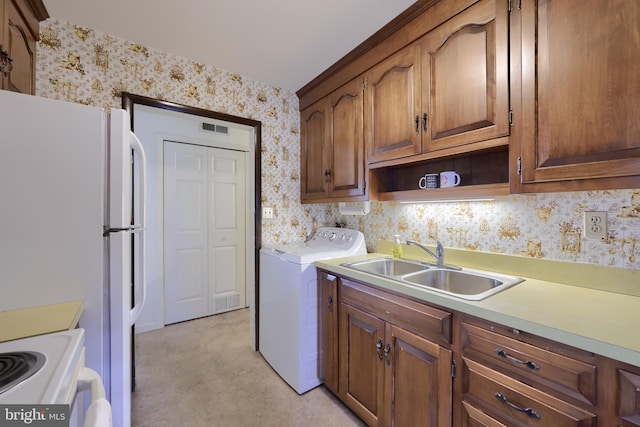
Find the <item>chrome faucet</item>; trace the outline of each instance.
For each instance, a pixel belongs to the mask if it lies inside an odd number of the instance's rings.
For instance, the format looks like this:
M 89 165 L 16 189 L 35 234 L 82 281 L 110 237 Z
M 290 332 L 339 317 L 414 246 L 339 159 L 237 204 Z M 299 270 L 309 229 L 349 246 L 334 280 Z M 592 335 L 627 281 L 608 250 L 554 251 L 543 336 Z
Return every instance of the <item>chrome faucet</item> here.
M 413 244 L 419 247 L 425 251 L 435 259 L 438 267 L 444 268 L 457 269 L 461 269 L 455 266 L 451 266 L 444 264 L 444 250 L 443 246 L 440 241 L 436 241 L 436 253 L 433 252 L 428 248 L 424 245 L 416 241 L 411 240 L 407 240 L 405 244 L 409 245 Z

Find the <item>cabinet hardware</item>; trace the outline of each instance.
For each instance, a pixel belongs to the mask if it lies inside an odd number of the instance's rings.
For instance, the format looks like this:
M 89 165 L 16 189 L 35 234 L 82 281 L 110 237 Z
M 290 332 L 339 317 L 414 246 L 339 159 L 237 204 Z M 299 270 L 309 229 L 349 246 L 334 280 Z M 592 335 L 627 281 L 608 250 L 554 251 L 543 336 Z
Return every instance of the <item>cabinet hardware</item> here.
M 0 72 L 5 73 L 3 74 L 8 75 L 12 70 L 13 66 L 12 61 L 13 61 L 6 50 L 5 51 L 3 47 L 0 43 Z
M 384 359 L 383 358 L 383 354 L 382 350 L 383 346 L 383 341 L 380 337 L 377 341 L 376 348 L 377 353 L 380 360 Z
M 455 379 L 456 377 L 457 372 L 457 368 L 455 360 L 452 360 L 451 365 L 451 377 Z
M 329 297 L 327 301 L 328 308 L 329 312 L 333 312 L 333 296 L 329 296 Z
M 510 402 L 508 400 L 504 395 L 498 392 L 494 394 L 496 398 L 505 404 L 509 407 L 520 412 L 526 413 L 528 415 L 532 418 L 538 419 L 541 417 L 540 416 L 536 411 L 531 408 L 523 408 L 513 404 Z
M 521 157 L 518 157 L 517 162 L 517 173 L 520 177 L 522 174 L 522 161 Z
M 331 175 L 332 173 L 330 169 L 326 169 L 324 174 L 325 178 L 325 183 L 327 183 L 331 182 Z
M 414 120 L 415 124 L 415 130 L 416 134 L 419 134 L 419 131 L 420 119 L 419 115 L 416 115 Z
M 428 128 L 427 126 L 428 120 L 428 115 L 427 113 L 423 113 L 422 119 L 423 129 L 424 132 L 427 132 Z
M 513 110 L 509 110 L 508 117 L 508 121 L 510 126 L 513 126 L 514 122 L 514 115 Z
M 389 343 L 387 343 L 387 344 L 384 351 L 384 355 L 387 365 L 390 365 L 391 361 L 390 360 L 390 355 L 391 347 Z
M 528 367 L 528 368 L 536 370 L 541 368 L 536 363 L 530 360 L 521 360 L 509 355 L 506 351 L 500 348 L 494 350 L 501 357 L 511 361 L 518 364 L 522 364 Z

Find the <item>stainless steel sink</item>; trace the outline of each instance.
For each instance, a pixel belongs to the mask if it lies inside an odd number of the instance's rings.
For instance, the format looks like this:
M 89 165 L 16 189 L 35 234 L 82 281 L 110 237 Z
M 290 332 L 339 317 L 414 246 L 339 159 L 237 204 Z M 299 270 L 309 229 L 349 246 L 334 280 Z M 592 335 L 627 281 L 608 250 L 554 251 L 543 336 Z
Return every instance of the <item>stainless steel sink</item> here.
M 469 269 L 455 269 L 445 268 L 429 263 L 404 259 L 400 260 L 387 258 L 377 258 L 342 264 L 342 266 L 367 273 L 376 275 L 403 283 L 428 289 L 469 300 L 481 300 L 523 281 L 524 280 L 518 277 L 485 271 Z
M 521 282 L 523 280 L 517 277 L 485 272 L 465 270 L 459 271 L 439 268 L 412 274 L 405 275 L 402 279 L 407 282 L 416 285 L 426 287 L 463 298 L 473 300 L 479 300 Z
M 423 271 L 431 267 L 431 265 L 427 263 L 418 261 L 413 261 L 402 259 L 380 258 L 372 259 L 342 264 L 343 266 L 368 273 L 388 277 L 396 277 L 418 272 Z

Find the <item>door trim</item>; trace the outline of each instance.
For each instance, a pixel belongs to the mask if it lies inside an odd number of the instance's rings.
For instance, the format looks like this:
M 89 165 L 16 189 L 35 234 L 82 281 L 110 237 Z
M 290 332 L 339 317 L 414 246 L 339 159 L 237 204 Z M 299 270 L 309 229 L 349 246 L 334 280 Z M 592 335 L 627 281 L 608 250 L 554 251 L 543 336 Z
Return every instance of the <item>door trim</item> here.
M 131 130 L 135 132 L 134 125 L 135 104 L 143 105 L 183 113 L 240 124 L 253 127 L 255 131 L 254 163 L 255 177 L 255 196 L 254 201 L 255 211 L 254 234 L 254 268 L 255 276 L 254 280 L 255 286 L 254 292 L 255 328 L 255 348 L 259 351 L 259 299 L 260 293 L 259 272 L 259 252 L 262 246 L 262 229 L 261 224 L 262 220 L 261 197 L 261 170 L 262 136 L 261 132 L 262 122 L 242 117 L 212 111 L 184 105 L 147 97 L 130 93 L 122 92 L 122 108 L 129 113 Z

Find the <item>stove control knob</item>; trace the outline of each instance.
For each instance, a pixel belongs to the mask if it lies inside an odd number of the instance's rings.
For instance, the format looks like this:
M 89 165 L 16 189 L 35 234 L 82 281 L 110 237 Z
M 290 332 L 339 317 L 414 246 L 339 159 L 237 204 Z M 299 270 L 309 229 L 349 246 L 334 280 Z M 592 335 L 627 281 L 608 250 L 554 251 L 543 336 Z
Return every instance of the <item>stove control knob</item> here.
M 332 241 L 336 239 L 337 235 L 335 232 L 332 232 L 330 237 L 328 237 L 330 238 L 328 239 Z

